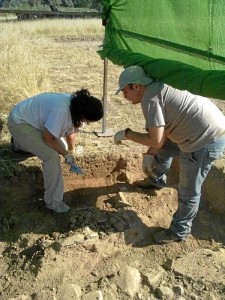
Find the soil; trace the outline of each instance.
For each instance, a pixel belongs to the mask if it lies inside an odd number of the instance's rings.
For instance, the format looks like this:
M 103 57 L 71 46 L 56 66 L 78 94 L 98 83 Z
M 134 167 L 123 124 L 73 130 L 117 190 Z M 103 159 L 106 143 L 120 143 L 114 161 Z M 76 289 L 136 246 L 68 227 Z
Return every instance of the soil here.
M 141 168 L 142 154 L 122 152 L 117 154 L 104 153 L 97 155 L 80 156 L 78 163 L 86 173 L 83 177 L 70 172 L 67 166 L 62 163 L 65 182 L 65 195 L 64 200 L 71 208 L 71 212 L 64 214 L 56 214 L 45 208 L 43 198 L 43 180 L 39 160 L 34 156 L 18 162 L 23 171 L 16 170 L 13 177 L 1 179 L 3 217 L 2 222 L 3 237 L 0 246 L 0 263 L 1 267 L 0 282 L 0 294 L 2 300 L 15 299 L 69 299 L 122 299 L 225 299 L 225 224 L 223 216 L 209 209 L 209 199 L 203 197 L 198 215 L 194 222 L 192 234 L 186 241 L 164 245 L 154 244 L 152 237 L 155 231 L 168 227 L 177 205 L 178 161 L 175 161 L 168 175 L 168 188 L 143 190 L 133 184 L 144 177 Z
M 112 137 L 99 137 L 85 130 L 78 135 L 78 140 L 86 151 L 76 160 L 86 174 L 82 176 L 71 173 L 62 160 L 62 166 L 65 183 L 64 201 L 71 207 L 71 212 L 64 214 L 56 214 L 45 208 L 43 197 L 44 188 L 40 162 L 36 157 L 22 158 L 13 153 L 9 155 L 9 161 L 5 163 L 4 174 L 0 174 L 1 201 L 0 244 L 0 300 L 72 300 L 117 300 L 187 299 L 214 300 L 225 299 L 225 205 L 224 201 L 225 163 L 223 158 L 212 168 L 203 187 L 202 199 L 198 214 L 193 223 L 192 234 L 186 241 L 167 245 L 156 245 L 153 240 L 153 234 L 163 228 L 168 228 L 177 205 L 177 192 L 179 163 L 176 159 L 168 175 L 168 187 L 158 190 L 153 189 L 142 190 L 133 183 L 144 178 L 141 168 L 142 152 L 146 151 L 129 142 L 119 147 L 114 145 Z M 102 63 L 98 63 L 98 56 L 93 54 L 98 50 L 99 41 L 86 45 L 85 41 L 62 39 L 51 43 L 51 47 L 45 49 L 43 57 L 46 61 L 56 87 L 62 90 L 80 85 L 86 86 L 87 82 L 96 95 L 102 93 Z M 114 131 L 127 127 L 143 130 L 141 109 L 130 107 L 114 94 L 120 69 L 110 66 L 108 93 L 109 97 L 107 121 Z M 74 48 L 77 56 L 80 51 L 85 57 L 74 62 L 76 67 L 71 68 L 71 62 L 74 57 Z M 224 100 L 216 102 L 225 113 Z M 84 71 L 82 77 L 78 71 L 87 69 L 89 65 L 89 72 Z M 10 145 L 1 145 L 2 151 Z M 60 70 L 59 66 L 61 60 L 63 65 Z

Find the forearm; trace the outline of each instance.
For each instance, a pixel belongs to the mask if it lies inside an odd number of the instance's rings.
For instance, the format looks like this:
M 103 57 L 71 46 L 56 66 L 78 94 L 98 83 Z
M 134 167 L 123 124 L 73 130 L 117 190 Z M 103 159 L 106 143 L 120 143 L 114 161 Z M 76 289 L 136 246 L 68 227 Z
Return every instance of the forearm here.
M 66 140 L 68 147 L 68 151 L 74 150 L 75 146 L 75 133 L 72 133 L 70 134 L 65 137 L 66 139 Z
M 68 153 L 68 152 L 59 141 L 58 139 L 53 137 L 54 138 L 48 139 L 46 139 L 44 140 L 47 145 L 56 151 L 60 154 L 64 156 Z

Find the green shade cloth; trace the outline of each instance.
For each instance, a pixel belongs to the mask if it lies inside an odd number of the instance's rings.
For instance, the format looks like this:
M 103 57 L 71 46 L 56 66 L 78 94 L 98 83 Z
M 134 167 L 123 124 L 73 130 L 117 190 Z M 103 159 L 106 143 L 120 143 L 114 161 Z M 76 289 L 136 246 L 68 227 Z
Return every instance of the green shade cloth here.
M 102 19 L 105 26 L 105 36 L 102 50 L 98 52 L 103 60 L 106 57 L 115 64 L 126 67 L 132 65 L 141 65 L 150 76 L 158 79 L 176 88 L 189 90 L 191 93 L 218 99 L 225 99 L 225 0 L 102 0 L 103 8 Z

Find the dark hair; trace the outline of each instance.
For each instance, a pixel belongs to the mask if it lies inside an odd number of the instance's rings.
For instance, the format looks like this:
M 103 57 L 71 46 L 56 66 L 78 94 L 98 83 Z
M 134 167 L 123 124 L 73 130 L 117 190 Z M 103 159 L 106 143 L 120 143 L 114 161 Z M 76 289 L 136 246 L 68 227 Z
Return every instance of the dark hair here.
M 86 89 L 82 89 L 78 91 L 77 91 L 71 95 L 70 110 L 72 120 L 74 127 L 78 127 L 80 126 L 83 119 L 84 119 L 91 122 L 99 121 L 103 116 L 103 107 L 102 102 L 98 99 L 90 95 L 89 91 Z

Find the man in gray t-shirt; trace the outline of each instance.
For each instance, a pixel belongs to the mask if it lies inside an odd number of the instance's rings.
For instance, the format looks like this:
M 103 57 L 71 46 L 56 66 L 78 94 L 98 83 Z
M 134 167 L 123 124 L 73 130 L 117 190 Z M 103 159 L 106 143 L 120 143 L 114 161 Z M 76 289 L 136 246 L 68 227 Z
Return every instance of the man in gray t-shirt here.
M 141 104 L 142 109 L 145 120 L 145 125 L 147 133 L 142 133 L 136 132 L 128 128 L 120 131 L 115 134 L 114 141 L 118 144 L 123 140 L 128 139 L 149 147 L 148 151 L 143 160 L 143 169 L 148 176 L 145 181 L 139 182 L 139 186 L 146 188 L 160 188 L 166 186 L 166 173 L 169 169 L 171 165 L 173 156 L 180 156 L 180 180 L 178 190 L 178 208 L 174 215 L 169 229 L 158 232 L 153 237 L 155 242 L 161 244 L 177 241 L 185 240 L 191 231 L 192 222 L 198 211 L 201 193 L 201 188 L 214 160 L 220 157 L 223 153 L 225 146 L 225 117 L 221 111 L 207 98 L 191 94 L 190 92 L 176 89 L 159 81 L 155 81 L 146 74 L 142 67 L 136 66 L 130 66 L 121 73 L 119 80 L 119 88 L 116 94 L 122 91 L 125 99 L 132 102 L 132 104 Z

